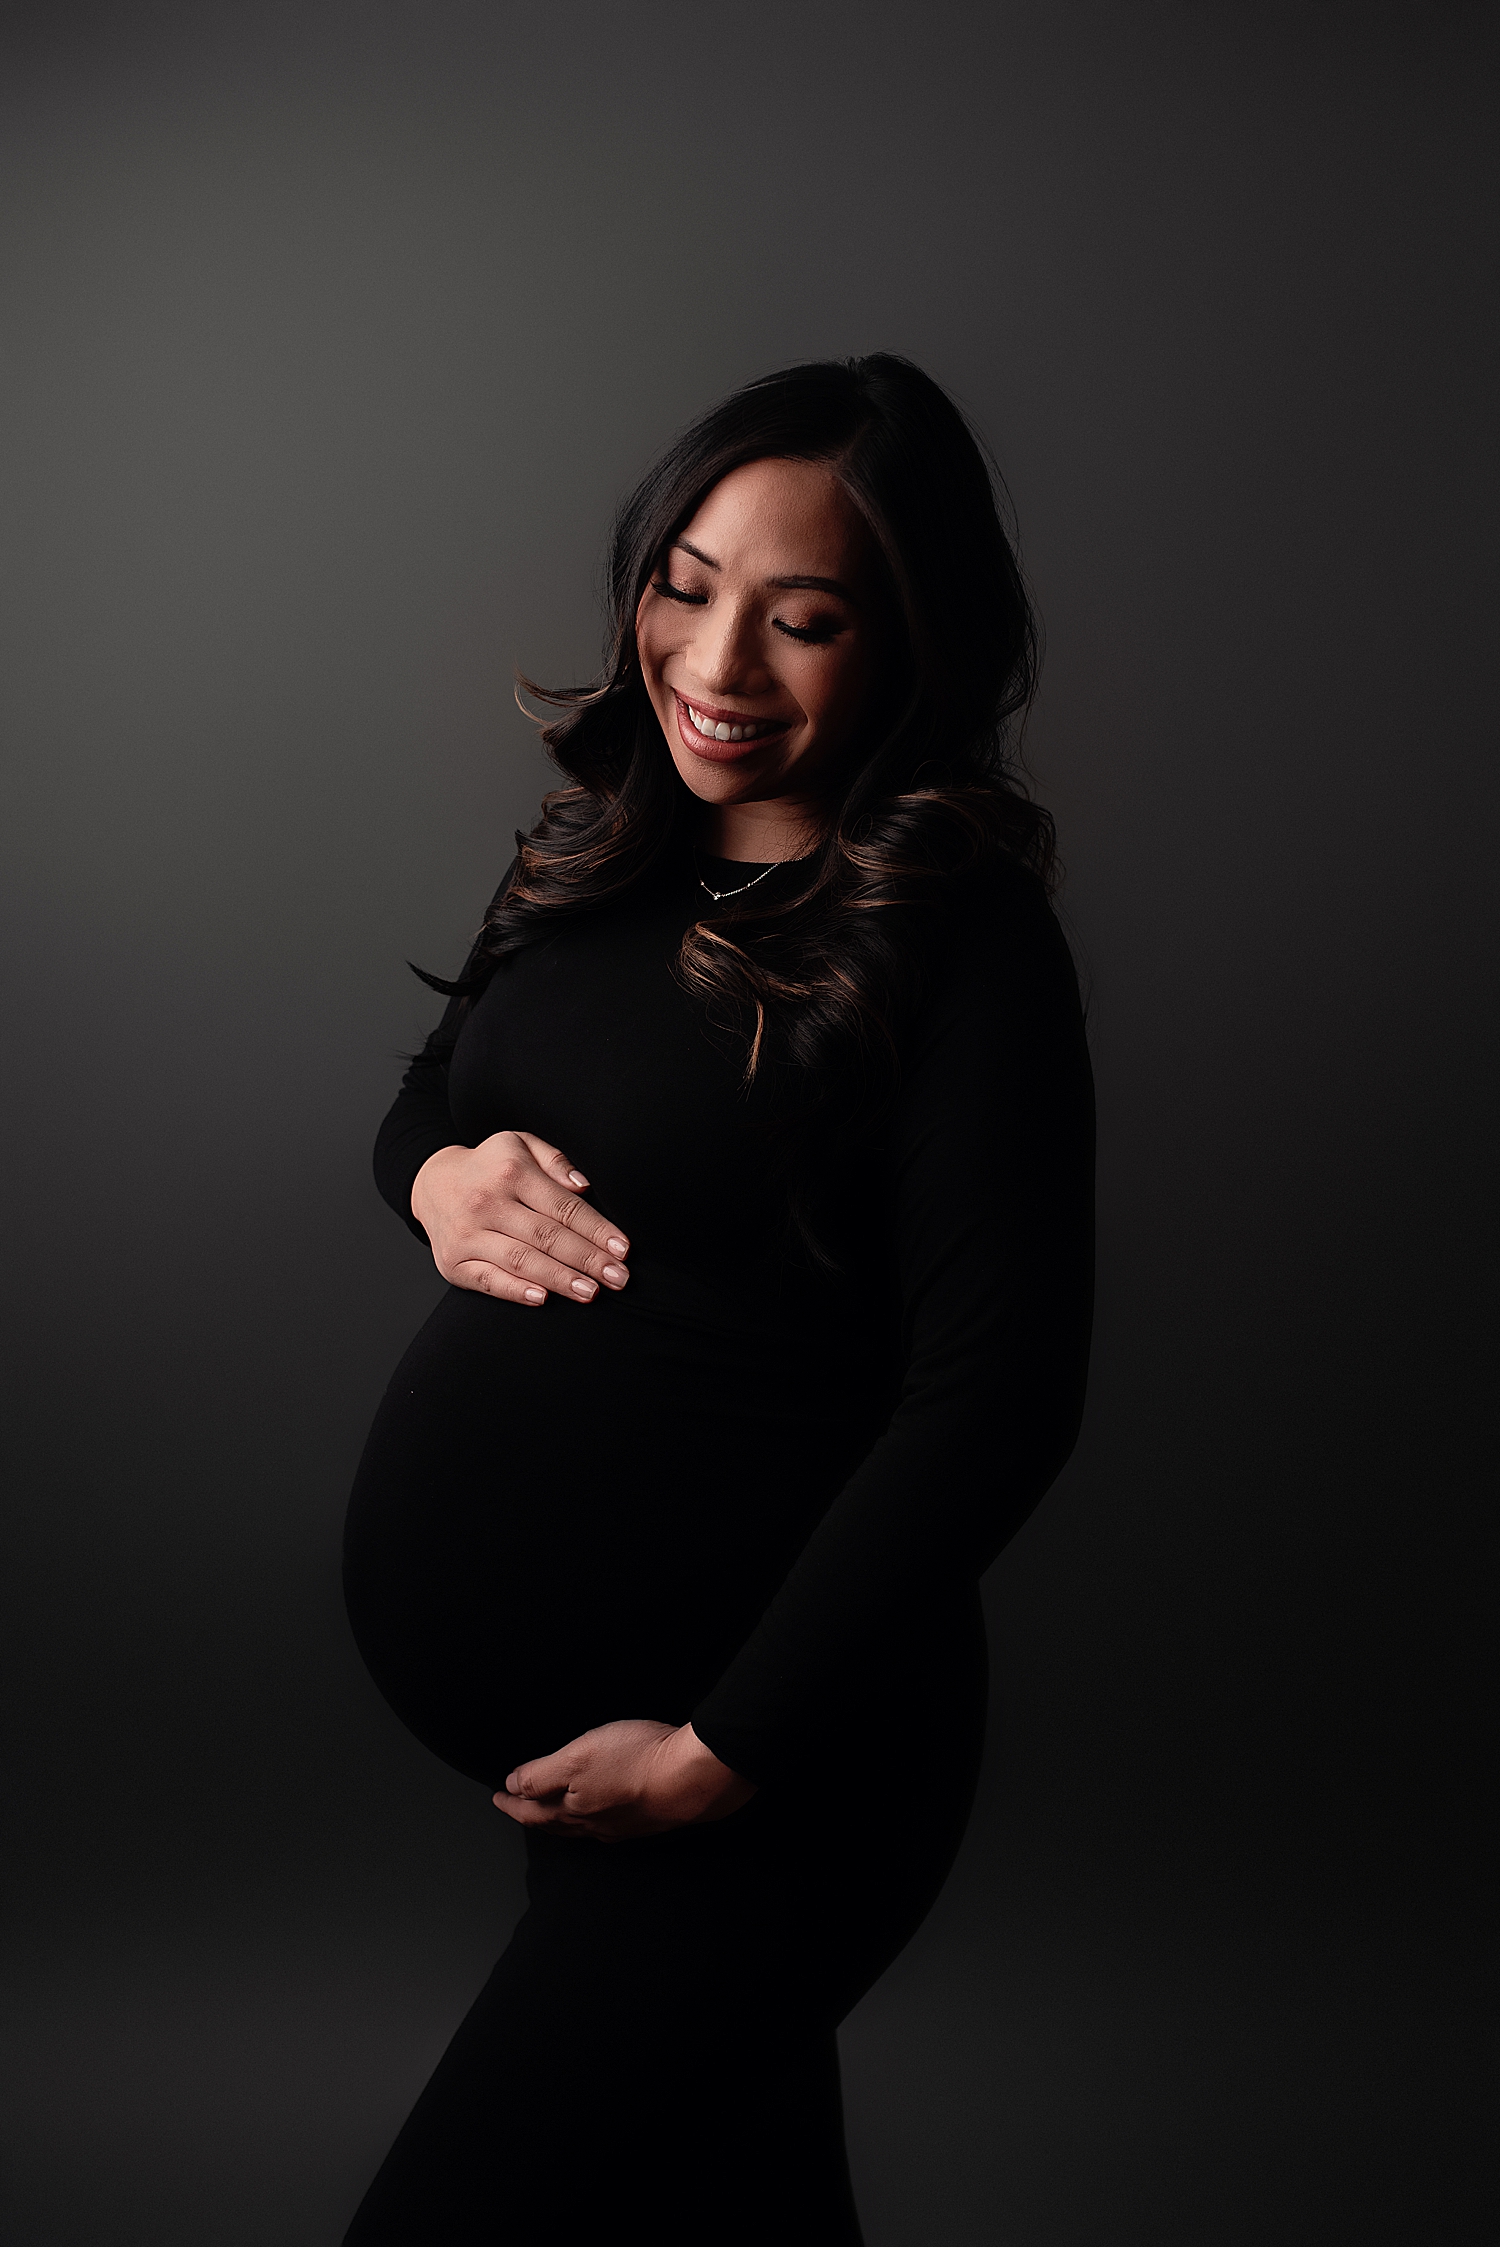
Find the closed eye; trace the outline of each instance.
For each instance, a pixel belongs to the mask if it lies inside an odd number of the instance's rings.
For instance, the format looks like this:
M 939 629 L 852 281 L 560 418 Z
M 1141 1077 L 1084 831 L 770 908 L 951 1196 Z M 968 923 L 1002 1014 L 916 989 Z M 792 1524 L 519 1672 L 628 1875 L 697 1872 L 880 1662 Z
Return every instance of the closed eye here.
M 708 594 L 698 594 L 679 587 L 664 579 L 653 583 L 652 590 L 670 599 L 686 605 L 707 605 Z
M 843 628 L 841 623 L 833 619 L 821 619 L 806 627 L 799 628 L 773 618 L 774 627 L 785 635 L 805 644 L 812 645 L 826 644 L 838 635 Z

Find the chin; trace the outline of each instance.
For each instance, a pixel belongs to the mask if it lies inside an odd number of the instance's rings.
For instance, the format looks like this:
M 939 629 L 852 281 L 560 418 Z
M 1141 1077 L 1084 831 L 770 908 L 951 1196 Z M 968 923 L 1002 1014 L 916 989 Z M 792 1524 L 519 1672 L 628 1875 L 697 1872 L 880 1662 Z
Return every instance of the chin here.
M 691 770 L 674 756 L 674 766 L 685 785 L 699 800 L 717 805 L 746 799 L 750 792 L 745 785 L 745 776 L 725 767 L 705 763 L 700 770 Z

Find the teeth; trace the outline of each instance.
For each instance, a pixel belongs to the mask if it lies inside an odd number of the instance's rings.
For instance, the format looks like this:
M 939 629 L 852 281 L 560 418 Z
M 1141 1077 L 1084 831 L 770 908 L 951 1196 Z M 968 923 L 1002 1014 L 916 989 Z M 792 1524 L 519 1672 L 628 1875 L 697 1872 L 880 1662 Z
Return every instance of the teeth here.
M 704 738 L 731 741 L 739 741 L 753 739 L 766 729 L 759 721 L 736 724 L 711 720 L 689 704 L 689 717 L 694 726 Z

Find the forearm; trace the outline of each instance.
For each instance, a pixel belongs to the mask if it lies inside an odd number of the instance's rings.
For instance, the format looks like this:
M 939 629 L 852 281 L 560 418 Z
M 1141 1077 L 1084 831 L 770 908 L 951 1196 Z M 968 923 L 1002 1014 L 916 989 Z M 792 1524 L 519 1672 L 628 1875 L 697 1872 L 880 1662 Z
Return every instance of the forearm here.
M 1066 1461 L 1079 1429 L 1088 1361 L 1093 1273 L 1093 1108 L 1091 1080 L 1071 963 L 1045 908 L 1037 905 L 991 954 L 977 947 L 909 1071 L 891 1126 L 886 1211 L 901 1301 L 906 1367 L 901 1396 L 887 1429 L 830 1505 L 753 1633 L 691 1716 L 703 1739 L 723 1758 L 763 1782 L 795 1768 L 812 1725 L 840 1722 L 851 1701 L 952 1593 L 976 1579 L 1026 1519 Z
M 1026 1521 L 1064 1464 L 1077 1434 L 1082 1379 L 1071 1397 L 1030 1398 L 1019 1442 L 990 1385 L 967 1409 L 900 1415 L 833 1502 L 751 1636 L 691 1714 L 695 1731 L 720 1759 L 763 1784 L 791 1774 L 806 1755 L 808 1739 L 855 1720 L 870 1690 L 906 1648 L 921 1641 L 956 1593 L 974 1582 Z
M 448 1067 L 468 1002 L 455 997 L 450 1000 L 439 1023 L 405 1073 L 399 1093 L 378 1130 L 373 1159 L 374 1177 L 381 1196 L 417 1237 L 426 1241 L 426 1233 L 412 1211 L 412 1192 L 417 1176 L 431 1156 L 450 1145 L 466 1145 L 453 1120 L 448 1097 Z M 496 903 L 504 893 L 516 869 L 513 861 L 496 894 Z M 465 962 L 465 976 L 473 971 L 477 955 L 477 943 Z

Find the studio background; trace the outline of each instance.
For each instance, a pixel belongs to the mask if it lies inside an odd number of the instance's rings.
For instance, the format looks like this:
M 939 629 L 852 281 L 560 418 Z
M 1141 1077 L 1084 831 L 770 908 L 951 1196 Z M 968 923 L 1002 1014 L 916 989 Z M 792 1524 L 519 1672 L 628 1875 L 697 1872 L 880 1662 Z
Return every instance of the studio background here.
M 844 2031 L 851 2146 L 870 2247 L 1226 2247 L 1489 2239 L 1476 2173 L 1479 1746 L 1487 1201 L 1493 1158 L 1492 720 L 1481 681 L 1493 610 L 1493 40 L 1482 8 L 860 5 L 259 5 L 11 9 L 0 92 L 5 488 L 1 650 L 7 759 L 10 1774 L 9 2225 L 19 2247 L 317 2247 L 332 2242 L 519 1909 L 519 1836 L 402 1731 L 364 1676 L 342 1620 L 337 1551 L 345 1492 L 382 1384 L 440 1283 L 369 1183 L 372 1131 L 435 1009 L 402 962 L 451 971 L 549 774 L 511 699 L 511 666 L 566 680 L 592 669 L 606 520 L 658 446 L 714 395 L 789 359 L 891 348 L 913 355 L 973 413 L 1005 466 L 1049 645 L 1029 751 L 1070 869 L 1063 905 L 1088 980 L 1100 1105 L 1100 1293 L 1091 1407 L 1074 1463 L 987 1583 L 997 1701 L 986 1779 L 966 1852 L 933 1920 Z

